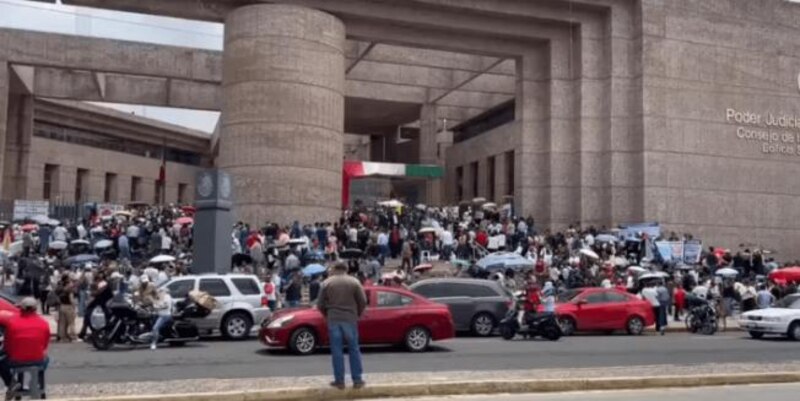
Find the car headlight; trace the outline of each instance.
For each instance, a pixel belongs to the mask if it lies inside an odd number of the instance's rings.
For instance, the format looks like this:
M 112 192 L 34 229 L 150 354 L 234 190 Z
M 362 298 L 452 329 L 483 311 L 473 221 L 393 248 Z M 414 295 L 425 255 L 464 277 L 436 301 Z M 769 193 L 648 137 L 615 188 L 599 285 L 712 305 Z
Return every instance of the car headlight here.
M 782 320 L 782 318 L 778 317 L 763 317 L 762 320 L 766 322 L 781 322 Z
M 268 328 L 273 329 L 277 329 L 282 327 L 287 323 L 294 319 L 294 315 L 287 315 L 278 318 L 269 323 Z

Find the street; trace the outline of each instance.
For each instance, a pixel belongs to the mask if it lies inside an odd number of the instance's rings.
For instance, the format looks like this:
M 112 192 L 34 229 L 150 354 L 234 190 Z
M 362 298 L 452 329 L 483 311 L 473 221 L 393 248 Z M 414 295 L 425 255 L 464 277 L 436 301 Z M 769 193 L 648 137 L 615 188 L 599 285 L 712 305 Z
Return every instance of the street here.
M 654 401 L 671 401 L 682 399 L 741 401 L 759 401 L 763 400 L 776 401 L 795 401 L 800 393 L 800 384 L 787 384 L 783 385 L 768 385 L 734 386 L 683 389 L 663 389 L 631 391 L 576 392 L 572 393 L 502 395 L 498 394 L 473 396 L 449 396 L 441 397 L 374 399 L 369 401 L 510 401 L 637 401 L 643 400 Z
M 435 344 L 430 353 L 412 354 L 397 348 L 388 347 L 364 349 L 364 363 L 367 372 L 389 372 L 493 370 L 575 368 L 657 365 L 686 365 L 716 363 L 776 363 L 797 361 L 798 344 L 784 339 L 752 340 L 743 332 L 729 332 L 711 336 L 699 336 L 684 334 L 670 334 L 663 337 L 651 334 L 637 337 L 623 335 L 566 337 L 557 342 L 541 341 L 504 341 L 499 338 L 477 338 L 463 337 Z M 195 343 L 182 348 L 164 348 L 154 352 L 144 348 L 132 350 L 118 348 L 103 352 L 97 351 L 86 343 L 54 344 L 51 351 L 51 368 L 48 373 L 49 383 L 58 384 L 218 378 L 295 377 L 330 374 L 329 354 L 324 351 L 308 357 L 299 357 L 283 351 L 267 351 L 258 341 L 232 342 L 215 340 Z

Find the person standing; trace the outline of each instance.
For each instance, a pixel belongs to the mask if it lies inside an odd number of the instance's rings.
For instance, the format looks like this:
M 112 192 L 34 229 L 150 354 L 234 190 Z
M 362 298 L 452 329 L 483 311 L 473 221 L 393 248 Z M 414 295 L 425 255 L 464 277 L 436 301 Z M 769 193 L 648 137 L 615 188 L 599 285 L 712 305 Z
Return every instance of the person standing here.
M 663 335 L 665 334 L 666 327 L 668 323 L 668 309 L 672 302 L 671 292 L 669 290 L 665 285 L 663 281 L 658 283 L 656 288 L 659 304 L 659 312 L 657 316 L 658 321 L 660 328 L 660 334 Z
M 365 385 L 363 378 L 363 370 L 359 345 L 357 322 L 365 310 L 367 303 L 366 295 L 362 286 L 358 280 L 347 275 L 347 266 L 342 263 L 338 263 L 333 266 L 330 277 L 324 281 L 319 296 L 317 306 L 325 318 L 328 327 L 332 360 L 334 379 L 330 386 L 340 389 L 345 389 L 345 370 L 343 352 L 344 341 L 347 341 L 350 369 L 354 388 L 359 389 Z
M 660 323 L 659 314 L 660 304 L 658 298 L 658 292 L 656 288 L 655 282 L 649 282 L 646 287 L 642 289 L 641 294 L 641 298 L 649 302 L 650 302 L 656 322 L 656 330 L 661 332 L 662 328 Z
M 56 292 L 59 301 L 57 325 L 57 336 L 56 341 L 63 341 L 70 342 L 74 341 L 76 337 L 75 332 L 75 320 L 76 316 L 75 303 L 75 286 L 69 274 L 63 274 L 57 287 Z
M 770 307 L 774 303 L 775 299 L 774 295 L 767 289 L 766 285 L 761 284 L 758 292 L 756 296 L 757 302 L 757 307 L 760 309 L 765 309 Z
M 681 322 L 680 318 L 682 313 L 686 306 L 686 292 L 682 286 L 676 285 L 674 292 L 674 322 Z

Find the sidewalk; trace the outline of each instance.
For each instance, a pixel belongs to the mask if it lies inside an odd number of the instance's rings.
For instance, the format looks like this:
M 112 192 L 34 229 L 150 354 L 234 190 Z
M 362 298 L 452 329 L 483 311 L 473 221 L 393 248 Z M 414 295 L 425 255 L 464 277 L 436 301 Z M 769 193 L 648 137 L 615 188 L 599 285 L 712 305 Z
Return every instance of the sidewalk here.
M 494 393 L 518 392 L 531 389 L 535 392 L 553 391 L 619 389 L 775 382 L 800 382 L 800 362 L 779 364 L 724 364 L 637 366 L 569 369 L 547 369 L 492 371 L 416 372 L 400 373 L 371 373 L 366 376 L 368 387 L 360 394 L 352 390 L 341 392 L 328 389 L 329 376 L 255 378 L 249 379 L 210 379 L 65 385 L 48 386 L 48 399 L 81 399 L 90 398 L 109 400 L 117 396 L 125 396 L 127 400 L 260 400 L 345 399 L 366 398 L 366 395 L 392 396 Z

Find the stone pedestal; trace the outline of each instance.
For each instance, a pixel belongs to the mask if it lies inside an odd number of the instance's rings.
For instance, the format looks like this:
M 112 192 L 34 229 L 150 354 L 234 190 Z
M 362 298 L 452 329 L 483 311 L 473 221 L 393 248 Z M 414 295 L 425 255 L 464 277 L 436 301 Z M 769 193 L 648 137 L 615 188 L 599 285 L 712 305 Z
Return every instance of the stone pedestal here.
M 306 222 L 331 221 L 339 216 L 342 180 L 345 70 L 345 26 L 335 17 L 316 10 L 291 5 L 257 4 L 242 7 L 231 12 L 225 20 L 225 47 L 223 63 L 223 98 L 218 164 L 233 176 L 237 199 L 235 211 L 238 219 L 260 227 L 267 221 L 287 223 L 297 220 Z
M 232 239 L 231 235 L 233 223 L 232 209 L 231 178 L 226 172 L 218 170 L 208 170 L 197 173 L 195 203 L 196 211 L 194 219 L 193 242 L 193 262 L 191 269 L 192 274 L 215 273 L 225 274 L 230 272 L 232 253 Z

